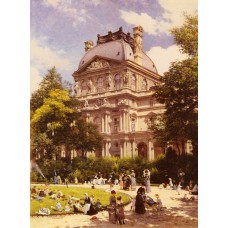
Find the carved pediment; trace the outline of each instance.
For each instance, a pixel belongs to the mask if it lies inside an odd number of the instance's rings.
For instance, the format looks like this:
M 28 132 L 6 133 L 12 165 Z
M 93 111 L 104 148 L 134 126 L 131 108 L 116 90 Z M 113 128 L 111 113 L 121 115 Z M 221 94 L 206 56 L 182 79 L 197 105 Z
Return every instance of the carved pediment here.
M 100 59 L 95 59 L 97 60 L 92 61 L 89 66 L 88 66 L 86 70 L 95 70 L 103 68 L 110 67 L 110 65 L 108 61 Z

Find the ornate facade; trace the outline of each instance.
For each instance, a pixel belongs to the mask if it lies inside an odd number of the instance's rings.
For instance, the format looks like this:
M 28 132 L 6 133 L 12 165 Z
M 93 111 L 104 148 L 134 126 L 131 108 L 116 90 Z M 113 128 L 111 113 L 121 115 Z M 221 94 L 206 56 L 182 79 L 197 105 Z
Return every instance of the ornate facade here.
M 94 122 L 97 126 L 104 138 L 102 151 L 95 151 L 96 156 L 105 156 L 130 157 L 141 156 L 145 157 L 149 160 L 156 158 L 158 154 L 163 153 L 163 149 L 157 145 L 148 129 L 148 121 L 151 115 L 165 111 L 163 106 L 155 101 L 152 97 L 153 91 L 150 89 L 155 85 L 160 83 L 160 77 L 152 60 L 143 52 L 142 45 L 143 28 L 139 26 L 133 29 L 134 33 L 132 38 L 130 33 L 125 34 L 121 27 L 116 33 L 109 32 L 104 36 L 98 35 L 97 44 L 94 48 L 92 41 L 85 41 L 85 54 L 81 60 L 78 69 L 72 75 L 75 81 L 74 87 L 75 93 L 79 101 L 83 103 L 82 114 L 87 120 Z

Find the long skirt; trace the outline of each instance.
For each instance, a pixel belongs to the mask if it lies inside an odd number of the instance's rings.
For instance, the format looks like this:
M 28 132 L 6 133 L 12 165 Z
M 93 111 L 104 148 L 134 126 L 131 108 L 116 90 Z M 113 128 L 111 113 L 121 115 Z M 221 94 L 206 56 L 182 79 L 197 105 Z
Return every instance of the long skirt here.
M 116 224 L 117 220 L 116 211 L 113 207 L 113 209 L 109 209 L 108 214 L 109 212 L 109 222 Z
M 85 204 L 82 209 L 82 211 L 85 213 L 83 214 L 87 214 L 87 213 L 90 209 L 90 204 Z
M 136 178 L 132 177 L 131 180 L 131 190 L 136 190 Z
M 147 193 L 151 192 L 150 181 L 148 181 L 150 180 L 146 181 L 146 187 L 145 185 L 146 191 Z

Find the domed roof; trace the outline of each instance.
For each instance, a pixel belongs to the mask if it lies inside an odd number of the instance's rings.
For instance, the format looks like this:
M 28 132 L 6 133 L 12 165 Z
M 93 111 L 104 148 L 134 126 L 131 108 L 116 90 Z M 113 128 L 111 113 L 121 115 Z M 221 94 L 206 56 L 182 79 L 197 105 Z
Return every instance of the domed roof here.
M 104 57 L 107 58 L 120 61 L 129 60 L 133 62 L 134 62 L 134 51 L 133 53 L 134 45 L 134 40 L 130 35 L 130 33 L 124 34 L 121 26 L 118 31 L 113 33 L 108 31 L 108 35 L 102 36 L 98 35 L 97 45 L 87 51 L 81 60 L 79 64 L 78 69 L 82 67 L 87 63 L 93 58 L 96 56 Z M 157 70 L 152 60 L 143 52 L 142 53 L 142 66 L 151 71 L 157 73 Z
M 78 68 L 82 67 L 84 65 L 95 56 L 99 56 L 108 58 L 121 61 L 125 60 L 129 60 L 134 61 L 134 56 L 133 51 L 129 44 L 122 40 L 115 40 L 117 41 L 113 41 L 101 44 L 96 45 L 95 47 L 86 52 L 82 59 L 81 60 Z

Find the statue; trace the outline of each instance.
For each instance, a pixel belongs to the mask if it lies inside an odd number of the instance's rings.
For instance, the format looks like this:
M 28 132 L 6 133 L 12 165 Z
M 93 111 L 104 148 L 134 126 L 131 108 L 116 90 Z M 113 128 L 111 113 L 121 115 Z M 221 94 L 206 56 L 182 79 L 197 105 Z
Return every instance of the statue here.
M 88 100 L 85 100 L 84 106 L 85 108 L 89 107 L 89 105 Z
M 93 84 L 92 80 L 90 79 L 88 79 L 87 83 L 88 93 L 91 93 L 92 92 Z
M 110 104 L 107 100 L 107 98 L 104 98 L 103 101 L 103 105 L 101 106 L 110 106 Z
M 124 72 L 123 81 L 126 86 L 127 85 L 129 80 L 129 73 L 127 71 L 125 74 Z
M 78 81 L 75 81 L 74 86 L 74 91 L 76 95 L 77 95 L 77 94 L 79 90 L 79 88 Z
M 106 77 L 106 86 L 109 90 L 111 88 L 112 78 L 110 74 Z

